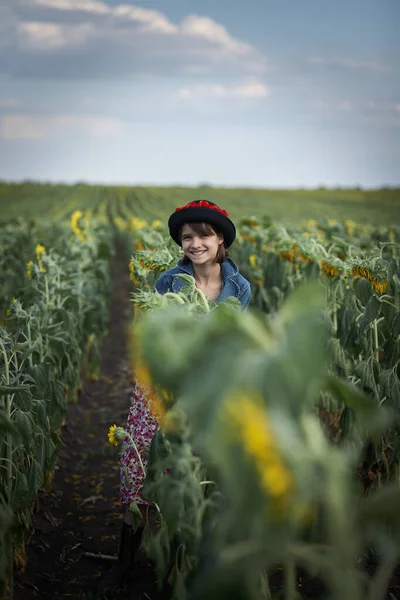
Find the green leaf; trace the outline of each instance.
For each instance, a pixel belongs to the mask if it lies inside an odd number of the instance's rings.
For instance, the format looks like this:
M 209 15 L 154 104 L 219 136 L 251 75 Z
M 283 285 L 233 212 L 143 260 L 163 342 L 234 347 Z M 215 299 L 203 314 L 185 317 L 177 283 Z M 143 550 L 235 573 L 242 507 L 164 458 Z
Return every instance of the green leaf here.
M 14 414 L 13 418 L 15 423 L 16 428 L 26 448 L 30 448 L 32 444 L 33 438 L 33 425 L 31 415 L 28 413 L 17 410 Z
M 23 384 L 19 385 L 4 385 L 0 384 L 0 395 L 2 395 L 11 394 L 15 392 L 24 391 L 26 392 L 30 390 L 30 385 Z
M 43 471 L 37 461 L 33 460 L 29 468 L 27 475 L 28 484 L 29 488 L 37 492 L 41 487 L 43 485 L 44 477 Z
M 16 392 L 13 398 L 13 405 L 23 412 L 29 412 L 32 407 L 32 399 L 33 401 L 31 390 L 31 386 L 29 386 L 28 390 L 21 390 Z
M 378 317 L 381 307 L 381 303 L 378 298 L 373 294 L 369 299 L 365 307 L 360 323 L 360 333 L 364 332 L 364 330 L 368 328 L 371 323 Z
M 45 403 L 43 400 L 36 400 L 33 406 L 33 413 L 35 414 L 37 422 L 41 427 L 43 431 L 47 431 L 49 427 L 46 410 Z
M 393 417 L 388 411 L 381 407 L 377 407 L 373 399 L 362 393 L 352 384 L 337 377 L 333 376 L 327 376 L 324 387 L 332 393 L 337 399 L 341 401 L 354 412 L 355 418 L 360 427 L 367 429 L 370 435 L 376 434 L 377 435 L 388 425 Z M 349 417 L 347 414 L 345 418 Z
M 361 301 L 364 306 L 366 306 L 372 294 L 371 284 L 366 279 L 358 277 L 353 280 L 353 289 L 357 298 Z
M 299 318 L 305 313 L 316 312 L 323 309 L 325 302 L 325 291 L 321 285 L 315 282 L 308 282 L 300 285 L 292 291 L 284 303 L 279 313 L 279 320 L 285 325 Z
M 354 374 L 361 379 L 361 384 L 363 388 L 370 390 L 374 392 L 377 398 L 379 398 L 379 394 L 377 384 L 381 372 L 381 368 L 379 364 L 376 360 L 371 357 L 366 361 L 361 361 L 355 366 L 354 370 Z
M 393 317 L 391 325 L 391 328 L 394 336 L 396 336 L 400 334 L 400 312 L 397 312 Z
M 5 433 L 16 433 L 16 429 L 14 425 L 10 419 L 7 416 L 3 410 L 0 410 L 0 432 Z

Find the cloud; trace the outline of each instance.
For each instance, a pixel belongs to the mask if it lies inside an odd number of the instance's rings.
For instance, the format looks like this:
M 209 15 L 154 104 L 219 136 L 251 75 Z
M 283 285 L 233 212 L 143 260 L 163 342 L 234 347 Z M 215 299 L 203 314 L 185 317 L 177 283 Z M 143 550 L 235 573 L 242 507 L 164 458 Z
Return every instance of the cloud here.
M 337 69 L 360 70 L 369 71 L 379 73 L 390 73 L 390 68 L 375 61 L 364 61 L 351 58 L 329 58 L 318 56 L 309 57 L 309 63 L 318 66 L 324 67 L 330 69 Z
M 0 72 L 16 77 L 79 78 L 158 76 L 203 76 L 220 78 L 222 72 L 226 76 L 259 75 L 267 71 L 267 58 L 253 46 L 232 36 L 226 27 L 207 16 L 195 14 L 186 15 L 180 22 L 172 22 L 162 11 L 124 4 L 111 6 L 100 0 L 24 0 L 23 4 L 10 5 L 7 15 L 7 28 L 9 32 L 0 63 Z
M 0 139 L 9 140 L 36 140 L 56 137 L 72 130 L 87 134 L 92 137 L 113 137 L 122 133 L 122 123 L 116 119 L 105 117 L 93 117 L 86 115 L 62 115 L 40 116 L 23 113 L 0 115 Z
M 245 55 L 252 51 L 252 47 L 235 39 L 227 32 L 226 28 L 216 22 L 208 17 L 203 17 L 196 15 L 191 15 L 182 20 L 180 29 L 182 35 L 187 37 L 205 40 L 211 44 L 218 45 L 225 51 L 238 55 Z
M 182 100 L 203 100 L 204 98 L 221 99 L 230 99 L 251 100 L 264 99 L 269 95 L 269 91 L 265 84 L 258 81 L 252 81 L 236 85 L 232 85 L 230 86 L 218 84 L 214 85 L 198 85 L 191 88 L 183 88 L 179 90 L 178 95 Z
M 18 34 L 21 47 L 38 51 L 49 52 L 55 49 L 71 46 L 76 46 L 84 44 L 93 32 L 93 25 L 89 23 L 73 26 L 62 25 L 54 23 L 30 22 L 22 22 L 18 24 Z
M 110 7 L 103 2 L 95 0 L 31 0 L 31 4 L 33 5 L 55 9 L 69 11 L 74 10 L 97 14 L 106 14 L 110 11 Z

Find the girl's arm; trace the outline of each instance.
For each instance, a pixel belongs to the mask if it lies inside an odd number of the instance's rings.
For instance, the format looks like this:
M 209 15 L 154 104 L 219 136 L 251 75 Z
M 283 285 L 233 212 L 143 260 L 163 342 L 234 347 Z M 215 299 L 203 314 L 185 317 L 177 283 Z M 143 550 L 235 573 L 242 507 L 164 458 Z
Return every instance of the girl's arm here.
M 161 294 L 163 295 L 167 292 L 172 290 L 170 290 L 170 286 L 171 284 L 170 279 L 166 273 L 162 273 L 159 278 L 155 286 L 156 291 Z
M 241 304 L 243 309 L 247 308 L 249 304 L 251 296 L 251 290 L 250 283 L 248 283 L 248 284 L 244 289 L 240 295 L 239 300 Z

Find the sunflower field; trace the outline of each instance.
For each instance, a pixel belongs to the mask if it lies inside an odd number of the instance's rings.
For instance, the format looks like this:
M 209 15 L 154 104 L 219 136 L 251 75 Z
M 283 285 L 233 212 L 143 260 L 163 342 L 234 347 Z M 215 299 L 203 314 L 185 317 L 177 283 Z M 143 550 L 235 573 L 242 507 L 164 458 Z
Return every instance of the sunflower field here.
M 133 334 L 133 357 L 139 378 L 144 378 L 156 394 L 155 410 L 161 429 L 152 441 L 145 491 L 160 510 L 161 532 L 149 538 L 147 550 L 158 566 L 161 581 L 166 577 L 173 587 L 175 598 L 272 598 L 268 575 L 283 567 L 285 599 L 302 597 L 296 573 L 301 567 L 319 577 L 331 599 L 385 598 L 390 579 L 399 558 L 400 524 L 395 506 L 400 500 L 399 476 L 400 342 L 400 229 L 361 226 L 353 222 L 309 221 L 292 230 L 272 221 L 251 217 L 240 220 L 238 240 L 231 255 L 252 284 L 252 311 L 245 315 L 232 301 L 219 305 L 206 301 L 190 276 L 182 275 L 187 287 L 180 293 L 161 296 L 152 290 L 161 272 L 177 263 L 180 253 L 157 222 L 132 221 L 134 251 L 129 264 L 136 318 Z M 381 565 L 373 577 L 365 577 L 365 562 L 372 548 Z M 117 438 L 124 439 L 124 429 L 119 428 Z
M 174 189 L 40 185 L 29 183 L 18 186 L 19 201 L 11 205 L 12 184 L 0 184 L 0 587 L 0 596 L 11 597 L 13 570 L 23 566 L 39 490 L 50 490 L 68 404 L 77 402 L 82 376 L 94 381 L 101 376 L 101 347 L 109 324 L 110 266 L 116 252 L 116 240 L 127 256 L 126 271 L 133 285 L 129 367 L 154 391 L 154 410 L 161 426 L 151 443 L 145 487 L 146 498 L 158 508 L 160 525 L 157 533 L 146 531 L 144 548 L 155 566 L 159 582 L 168 581 L 173 600 L 245 600 L 302 598 L 302 573 L 311 573 L 329 600 L 389 600 L 390 581 L 400 562 L 400 229 L 392 215 L 374 224 L 353 219 L 354 205 L 341 220 L 333 195 L 322 193 L 314 201 L 324 210 L 298 209 L 305 219 L 290 224 L 249 192 L 257 209 L 252 217 L 251 202 L 231 204 L 238 235 L 230 255 L 253 288 L 250 309 L 244 313 L 233 299 L 219 305 L 208 301 L 189 275 L 182 276 L 186 287 L 178 294 L 158 295 L 153 288 L 161 273 L 177 263 L 182 253 L 168 235 L 165 216 L 187 198 L 188 189 Z M 112 426 L 108 437 L 117 450 L 126 433 L 122 422 Z M 229 191 L 207 189 L 208 197 L 223 205 Z M 273 580 L 282 578 L 282 595 L 275 596 Z M 48 214 L 46 220 L 35 217 L 35 208 Z M 390 192 L 379 198 L 393 206 Z M 378 215 L 367 193 L 366 204 Z M 275 204 L 293 199 L 290 193 Z M 360 203 L 359 193 L 347 194 Z
M 30 522 L 38 491 L 43 487 L 50 487 L 54 465 L 54 454 L 65 417 L 67 402 L 76 402 L 81 372 L 95 379 L 99 373 L 99 347 L 108 324 L 109 264 L 113 256 L 112 231 L 100 223 L 91 222 L 90 215 L 77 211 L 72 214 L 71 223 L 42 225 L 33 220 L 6 225 L 0 229 L 2 295 L 0 303 L 2 322 L 0 333 L 0 581 L 3 590 L 13 558 L 17 569 L 25 562 L 24 544 L 31 534 Z

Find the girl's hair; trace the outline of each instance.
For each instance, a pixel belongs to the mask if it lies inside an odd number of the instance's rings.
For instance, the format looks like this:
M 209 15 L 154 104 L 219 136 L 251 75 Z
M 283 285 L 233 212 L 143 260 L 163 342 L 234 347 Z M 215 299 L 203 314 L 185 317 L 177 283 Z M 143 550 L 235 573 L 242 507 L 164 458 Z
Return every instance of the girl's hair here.
M 206 223 L 192 222 L 194 223 L 185 223 L 198 235 L 208 235 L 217 234 L 217 235 L 222 233 L 217 226 Z M 219 245 L 216 257 L 219 264 L 223 263 L 229 255 L 224 242 Z M 190 259 L 184 255 L 182 259 L 182 264 L 186 264 L 190 262 Z M 179 240 L 182 240 L 182 227 L 179 232 Z

